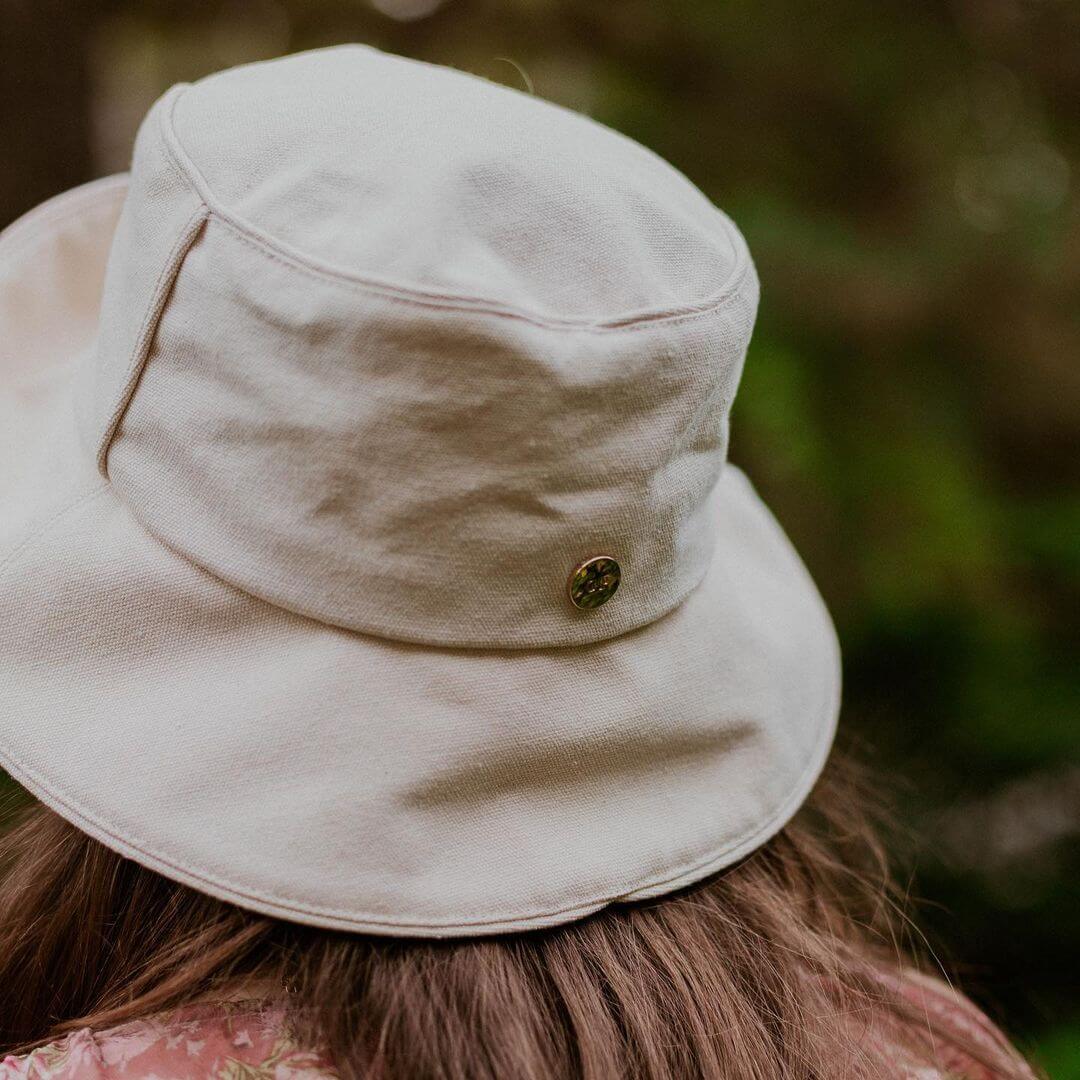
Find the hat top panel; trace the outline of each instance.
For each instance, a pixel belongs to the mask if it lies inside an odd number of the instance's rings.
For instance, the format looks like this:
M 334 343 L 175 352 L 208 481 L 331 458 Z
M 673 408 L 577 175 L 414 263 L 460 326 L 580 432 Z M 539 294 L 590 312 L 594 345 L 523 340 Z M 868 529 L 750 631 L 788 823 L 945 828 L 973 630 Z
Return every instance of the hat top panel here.
M 681 174 L 648 150 L 583 116 L 480 78 L 356 46 L 345 46 L 237 68 L 200 81 L 178 95 L 171 119 L 176 140 L 216 206 L 291 249 L 354 274 L 423 292 L 486 300 L 544 317 L 606 321 L 702 305 L 722 295 L 746 263 L 745 246 L 735 227 Z

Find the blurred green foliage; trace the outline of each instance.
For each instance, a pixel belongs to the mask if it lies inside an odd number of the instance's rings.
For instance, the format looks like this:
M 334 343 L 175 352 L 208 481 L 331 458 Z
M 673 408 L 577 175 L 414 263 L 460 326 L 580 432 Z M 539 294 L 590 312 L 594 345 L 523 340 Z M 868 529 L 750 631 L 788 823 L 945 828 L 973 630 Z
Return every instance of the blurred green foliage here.
M 242 0 L 207 3 L 42 0 L 36 5 L 8 4 L 6 144 L 26 167 L 0 191 L 5 217 L 87 175 L 125 167 L 135 124 L 165 86 L 233 63 L 349 39 L 464 68 L 588 112 L 645 143 L 682 169 L 739 223 L 754 252 L 763 286 L 762 308 L 734 418 L 732 457 L 747 469 L 799 546 L 835 613 L 846 654 L 846 725 L 869 744 L 919 844 L 913 853 L 924 922 L 963 981 L 1058 1077 L 1080 1077 L 1080 676 L 1075 631 L 1080 585 L 1080 177 L 1080 7 L 1069 0 L 836 0 L 826 5 L 790 0 Z M 57 107 L 27 135 L 19 94 L 39 114 L 43 94 Z

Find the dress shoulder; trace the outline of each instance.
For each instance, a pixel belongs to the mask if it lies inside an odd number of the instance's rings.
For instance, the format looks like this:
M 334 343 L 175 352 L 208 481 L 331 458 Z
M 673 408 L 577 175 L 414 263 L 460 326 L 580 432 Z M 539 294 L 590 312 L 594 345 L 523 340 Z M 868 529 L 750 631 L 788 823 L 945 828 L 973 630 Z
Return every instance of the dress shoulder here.
M 338 1074 L 325 1058 L 296 1044 L 286 1030 L 281 1012 L 261 1007 L 258 1003 L 231 1003 L 192 1006 L 97 1032 L 84 1028 L 21 1056 L 9 1056 L 0 1063 L 0 1080 L 131 1080 L 324 1080 L 337 1080 Z
M 193 1006 L 97 1032 L 84 1028 L 21 1056 L 9 1056 L 0 1063 L 0 1080 L 173 1080 L 338 1080 L 338 1074 L 326 1058 L 298 1045 L 288 1033 L 281 1011 L 250 1002 Z M 929 1076 L 924 1068 L 906 1066 L 902 1039 L 892 1048 L 897 1077 L 906 1080 L 1018 1080 L 1035 1076 L 998 1028 L 968 999 L 938 979 L 908 971 L 900 978 L 899 991 L 931 1021 L 936 1032 L 953 1033 L 956 1043 L 934 1041 L 940 1069 Z M 878 1031 L 886 1043 L 892 1044 L 886 1031 Z
M 927 1026 L 944 1035 L 945 1039 L 932 1039 L 942 1072 L 938 1075 L 959 1080 L 1000 1080 L 1004 1077 L 1019 1080 L 1035 1080 L 1035 1074 L 1003 1033 L 978 1006 L 943 980 L 917 971 L 908 970 L 903 973 L 899 986 L 902 996 L 928 1019 Z

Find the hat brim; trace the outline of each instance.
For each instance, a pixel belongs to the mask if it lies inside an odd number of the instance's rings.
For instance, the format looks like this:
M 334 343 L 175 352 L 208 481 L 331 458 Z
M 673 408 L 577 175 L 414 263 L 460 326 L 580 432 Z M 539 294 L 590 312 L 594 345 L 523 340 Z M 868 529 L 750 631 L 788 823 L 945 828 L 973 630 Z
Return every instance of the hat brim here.
M 701 584 L 675 611 L 639 630 L 587 647 L 517 650 L 434 648 L 360 635 L 282 610 L 226 584 L 160 543 L 139 524 L 78 442 L 72 413 L 73 375 L 91 355 L 103 270 L 126 184 L 121 176 L 76 189 L 42 206 L 0 237 L 0 574 L 0 764 L 37 797 L 101 843 L 171 878 L 254 911 L 319 926 L 401 936 L 477 935 L 555 925 L 619 901 L 660 895 L 701 879 L 741 859 L 784 826 L 808 794 L 826 759 L 839 709 L 839 655 L 831 620 L 799 558 L 742 473 L 727 466 L 714 494 L 719 536 L 712 566 Z

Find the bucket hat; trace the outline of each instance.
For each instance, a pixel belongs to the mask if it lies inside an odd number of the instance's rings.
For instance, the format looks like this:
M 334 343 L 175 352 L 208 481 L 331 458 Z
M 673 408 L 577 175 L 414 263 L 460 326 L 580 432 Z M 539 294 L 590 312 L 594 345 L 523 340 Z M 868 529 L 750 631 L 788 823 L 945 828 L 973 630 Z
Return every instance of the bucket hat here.
M 130 172 L 69 191 L 29 213 L 0 238 L 0 763 L 40 800 L 105 845 L 177 881 L 258 912 L 317 926 L 400 936 L 476 935 L 562 924 L 615 902 L 657 897 L 742 859 L 784 826 L 810 791 L 828 753 L 839 705 L 839 652 L 829 616 L 803 564 L 743 473 L 727 461 L 729 417 L 757 307 L 757 276 L 740 232 L 688 179 L 645 148 L 583 116 L 468 74 L 344 45 L 232 69 L 166 92 L 140 125 Z

